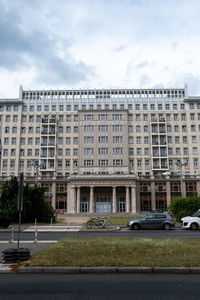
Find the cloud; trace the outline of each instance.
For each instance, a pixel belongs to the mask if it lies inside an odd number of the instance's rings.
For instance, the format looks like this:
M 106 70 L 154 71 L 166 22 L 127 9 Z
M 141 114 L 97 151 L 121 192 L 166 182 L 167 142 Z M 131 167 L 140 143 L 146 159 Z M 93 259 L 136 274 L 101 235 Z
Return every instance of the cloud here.
M 188 86 L 189 95 L 200 95 L 200 77 L 197 77 L 190 73 L 184 73 L 186 74 L 181 74 L 175 77 L 177 78 L 170 84 L 174 86 L 174 87 L 178 87 L 182 86 L 183 87 L 186 82 Z
M 55 36 L 51 35 L 50 33 L 36 27 L 23 28 L 22 19 L 18 11 L 13 12 L 13 9 L 7 10 L 1 1 L 0 6 L 0 40 L 1 44 L 0 51 L 0 68 L 12 71 L 13 72 L 23 68 L 27 69 L 34 66 L 36 72 L 35 79 L 44 83 L 61 84 L 67 82 L 71 84 L 74 84 L 82 80 L 86 80 L 93 71 L 93 67 L 90 66 L 81 61 L 76 61 L 68 50 L 70 43 L 66 41 L 63 47 L 63 55 L 60 55 L 59 51 L 58 42 Z

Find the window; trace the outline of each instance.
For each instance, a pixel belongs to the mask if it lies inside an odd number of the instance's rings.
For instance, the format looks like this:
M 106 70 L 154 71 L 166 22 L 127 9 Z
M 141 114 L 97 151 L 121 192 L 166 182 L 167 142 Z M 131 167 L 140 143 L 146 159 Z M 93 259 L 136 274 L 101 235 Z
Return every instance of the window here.
M 56 111 L 56 105 L 52 105 L 52 111 Z
M 145 167 L 149 167 L 150 163 L 149 160 L 145 159 Z
M 70 122 L 71 120 L 71 115 L 66 115 L 66 122 Z
M 197 167 L 198 165 L 198 159 L 196 157 L 193 161 L 194 167 Z
M 59 122 L 63 122 L 64 118 L 63 119 L 63 115 L 59 115 Z
M 174 114 L 174 121 L 178 121 L 178 114 Z
M 99 136 L 99 143 L 107 143 L 108 141 L 108 137 L 106 136 Z
M 132 114 L 128 114 L 128 121 L 132 121 L 133 119 L 133 118 Z
M 20 143 L 22 145 L 26 144 L 25 143 L 25 138 L 21 138 Z
M 182 111 L 183 110 L 185 109 L 185 104 L 181 103 L 180 107 Z
M 136 114 L 136 121 L 140 121 L 140 114 Z
M 29 116 L 29 122 L 32 123 L 34 122 L 34 116 Z
M 10 122 L 10 116 L 8 115 L 6 115 L 6 122 Z
M 186 114 L 181 114 L 181 120 L 184 121 L 186 120 Z
M 176 148 L 176 155 L 180 155 L 181 153 L 180 148 Z
M 129 155 L 134 155 L 134 149 L 133 148 L 129 148 Z
M 172 137 L 170 136 L 167 137 L 168 141 L 168 144 L 172 143 Z
M 18 122 L 18 117 L 19 116 L 15 115 L 13 117 L 13 122 Z
M 143 119 L 144 121 L 148 121 L 148 115 L 147 114 L 143 114 Z
M 40 133 L 40 127 L 36 127 L 36 133 Z
M 84 143 L 93 143 L 94 141 L 94 137 L 90 136 L 85 136 L 84 139 Z M 78 142 L 77 141 L 77 143 L 78 143 Z
M 28 149 L 28 153 L 27 154 L 28 156 L 32 156 L 32 149 Z
M 197 136 L 192 136 L 192 143 L 196 143 L 197 142 L 196 137 Z
M 36 120 L 38 123 L 41 122 L 41 116 L 36 116 Z
M 84 115 L 84 120 L 87 121 L 93 120 L 93 115 L 87 114 L 89 115 Z
M 40 138 L 35 138 L 35 144 L 38 145 L 40 144 Z
M 113 139 L 113 143 L 122 143 L 122 141 L 123 137 L 121 136 L 114 136 Z
M 129 134 L 131 132 L 133 132 L 133 126 L 128 126 L 128 130 Z
M 162 104 L 158 104 L 158 110 L 162 110 Z
M 151 104 L 150 108 L 151 106 L 151 110 L 155 110 L 155 104 Z
M 191 125 L 191 131 L 194 132 L 196 131 L 195 125 Z
M 177 132 L 179 132 L 179 126 L 177 125 L 174 126 L 174 131 Z
M 12 133 L 17 133 L 17 127 L 12 127 Z
M 107 115 L 105 114 L 99 114 L 98 116 L 98 120 L 102 120 L 101 121 L 107 120 Z
M 137 167 L 141 167 L 142 165 L 142 161 L 143 160 L 139 159 L 137 161 Z
M 71 132 L 71 128 L 72 127 L 68 126 L 66 128 L 66 133 L 70 133 Z
M 37 107 L 37 111 L 41 111 L 42 109 L 41 105 L 38 105 Z
M 29 127 L 28 129 L 28 133 L 31 134 L 33 133 L 33 127 Z
M 78 144 L 78 138 L 76 137 L 74 137 L 73 142 L 73 144 Z
M 93 155 L 93 148 L 84 148 L 84 155 Z
M 147 104 L 143 104 L 143 110 L 147 110 L 148 108 Z
M 68 167 L 70 167 L 70 160 L 66 160 L 65 162 L 65 166 Z
M 179 136 L 175 136 L 175 141 L 176 145 L 178 143 L 180 143 L 180 137 Z
M 10 132 L 10 128 L 9 127 L 5 127 L 5 133 L 9 133 Z
M 63 153 L 62 149 L 58 149 L 58 156 L 62 156 L 63 154 Z
M 173 149 L 172 148 L 168 148 L 168 155 L 173 155 Z
M 148 125 L 144 125 L 144 132 L 148 132 Z
M 12 138 L 11 143 L 11 144 L 15 145 L 16 143 L 16 138 Z
M 74 149 L 73 150 L 73 154 L 74 156 L 78 156 L 78 149 L 76 148 Z
M 122 155 L 122 148 L 116 147 L 118 148 L 113 148 L 113 154 L 116 155 Z
M 171 120 L 171 115 L 170 114 L 166 114 L 166 120 L 169 121 Z
M 63 126 L 59 126 L 58 131 L 60 132 L 58 133 L 63 133 Z
M 84 128 L 84 132 L 93 132 L 93 125 L 85 125 Z M 105 124 L 104 126 L 106 126 Z M 100 125 L 99 127 L 101 127 Z
M 58 143 L 59 145 L 63 144 L 63 138 L 61 137 L 58 138 Z
M 190 120 L 195 120 L 195 115 L 196 114 L 192 113 L 190 115 Z
M 63 105 L 59 105 L 59 110 L 62 111 L 64 110 L 64 106 Z
M 108 148 L 99 148 L 98 151 L 99 155 L 107 155 L 108 153 Z M 115 147 L 115 149 L 116 149 L 116 148 Z M 114 154 L 114 153 L 113 152 L 113 154 Z
M 74 122 L 78 122 L 78 115 L 74 115 Z
M 177 104 L 173 104 L 173 110 L 177 110 L 178 106 Z
M 99 125 L 98 128 L 99 132 L 107 132 L 108 130 L 108 125 Z
M 29 145 L 32 144 L 32 138 L 28 138 L 28 143 Z
M 4 156 L 8 156 L 8 149 L 4 149 L 3 154 Z
M 194 109 L 194 103 L 189 103 L 189 107 L 190 109 Z
M 142 153 L 142 152 L 141 148 L 137 148 L 137 155 L 141 155 Z
M 136 110 L 140 110 L 140 104 L 136 104 L 135 108 Z
M 144 154 L 147 155 L 149 155 L 149 148 L 145 148 L 144 150 Z
M 11 149 L 11 156 L 15 156 L 16 154 L 16 149 Z
M 138 124 L 136 127 L 136 132 L 140 132 L 140 126 Z
M 62 161 L 60 159 L 58 162 L 58 168 L 61 168 L 62 166 Z
M 168 110 L 170 109 L 170 104 L 165 104 L 165 109 Z
M 136 137 L 136 142 L 137 144 L 141 144 L 141 137 Z
M 122 120 L 122 115 L 120 114 L 113 114 L 112 117 L 112 119 L 116 121 L 117 120 Z
M 197 155 L 198 154 L 197 149 L 197 147 L 193 147 L 193 155 Z
M 129 144 L 133 144 L 133 137 L 129 137 Z
M 39 149 L 35 149 L 35 156 L 39 156 Z
M 113 125 L 113 131 L 116 132 L 121 132 L 122 130 L 122 125 Z M 104 126 L 105 126 L 105 125 L 104 124 Z
M 130 160 L 129 161 L 129 167 L 133 167 L 134 165 L 134 160 L 132 159 Z
M 167 132 L 171 132 L 171 125 L 167 125 Z
M 74 126 L 74 133 L 78 133 L 78 126 Z
M 183 136 L 183 143 L 187 143 L 187 136 Z
M 148 144 L 149 142 L 149 138 L 148 137 L 144 137 L 144 144 Z
M 102 159 L 103 160 L 98 160 L 98 165 L 101 166 L 108 166 L 108 160 Z
M 66 109 L 68 110 L 66 111 L 71 111 L 71 105 L 67 105 Z
M 114 161 L 113 159 L 113 165 L 116 166 L 122 166 L 123 164 L 123 160 L 119 159 L 115 159 Z
M 187 130 L 187 126 L 186 125 L 182 125 L 182 132 L 186 132 Z
M 14 111 L 18 111 L 18 106 L 16 105 L 14 105 Z
M 70 149 L 67 148 L 66 151 L 66 156 L 70 156 Z
M 44 109 L 45 111 L 49 111 L 49 105 L 45 105 Z

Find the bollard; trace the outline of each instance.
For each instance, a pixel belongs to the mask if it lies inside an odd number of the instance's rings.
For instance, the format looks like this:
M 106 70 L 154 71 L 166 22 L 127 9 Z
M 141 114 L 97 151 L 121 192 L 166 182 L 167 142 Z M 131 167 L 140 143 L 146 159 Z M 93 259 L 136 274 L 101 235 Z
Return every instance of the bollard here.
M 11 237 L 10 242 L 13 243 L 14 243 L 14 228 L 12 227 Z
M 38 234 L 37 229 L 36 227 L 35 232 L 35 241 L 33 242 L 37 242 L 37 232 Z
M 51 217 L 51 226 L 53 226 L 53 219 Z
M 35 227 L 37 227 L 37 219 L 35 219 Z

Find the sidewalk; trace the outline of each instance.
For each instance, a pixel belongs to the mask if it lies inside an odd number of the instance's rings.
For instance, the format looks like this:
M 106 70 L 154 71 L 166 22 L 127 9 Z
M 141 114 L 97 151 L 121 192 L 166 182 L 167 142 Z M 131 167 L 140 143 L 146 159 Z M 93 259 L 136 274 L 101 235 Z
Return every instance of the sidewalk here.
M 200 275 L 200 267 L 26 267 L 22 266 L 17 269 L 17 264 L 9 265 L 4 265 L 0 264 L 0 274 L 10 273 L 29 274 L 153 274 L 193 274 Z

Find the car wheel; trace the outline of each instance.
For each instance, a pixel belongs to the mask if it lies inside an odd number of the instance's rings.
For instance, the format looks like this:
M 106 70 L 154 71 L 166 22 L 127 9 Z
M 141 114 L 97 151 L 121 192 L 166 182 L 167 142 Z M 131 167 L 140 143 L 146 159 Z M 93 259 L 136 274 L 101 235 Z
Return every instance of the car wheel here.
M 197 230 L 199 226 L 198 225 L 197 223 L 193 223 L 190 225 L 190 229 L 193 230 Z
M 135 230 L 139 230 L 139 224 L 132 224 L 131 229 Z
M 163 228 L 165 229 L 163 230 L 170 230 L 171 229 L 171 225 L 169 223 L 165 223 L 167 224 L 164 224 Z

